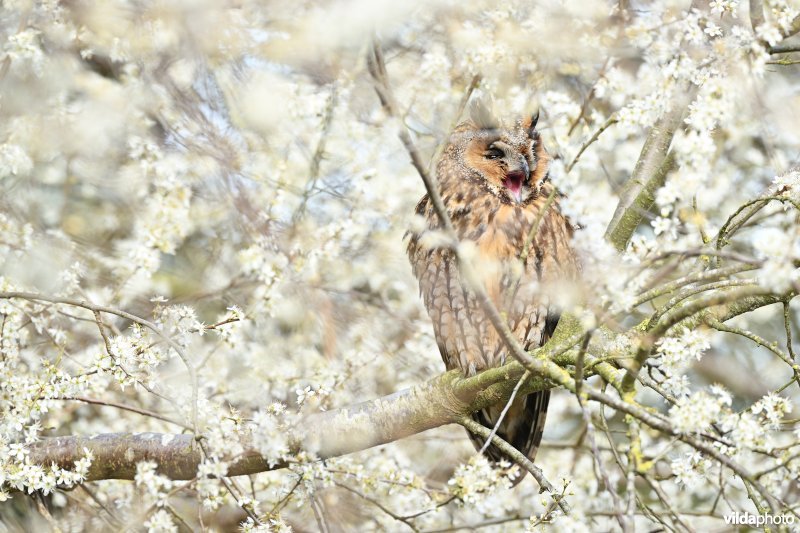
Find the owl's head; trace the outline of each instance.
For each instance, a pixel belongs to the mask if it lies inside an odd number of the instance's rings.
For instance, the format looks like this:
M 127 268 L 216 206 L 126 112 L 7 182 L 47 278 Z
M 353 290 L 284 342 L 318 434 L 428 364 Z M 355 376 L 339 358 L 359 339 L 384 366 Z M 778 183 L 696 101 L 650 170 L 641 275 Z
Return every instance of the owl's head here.
M 548 172 L 549 158 L 537 130 L 538 113 L 518 118 L 511 123 L 501 121 L 494 113 L 490 103 L 479 98 L 470 105 L 470 118 L 456 127 L 445 150 L 448 155 L 456 158 L 470 180 L 479 180 L 484 188 L 505 203 L 522 204 L 537 197 Z

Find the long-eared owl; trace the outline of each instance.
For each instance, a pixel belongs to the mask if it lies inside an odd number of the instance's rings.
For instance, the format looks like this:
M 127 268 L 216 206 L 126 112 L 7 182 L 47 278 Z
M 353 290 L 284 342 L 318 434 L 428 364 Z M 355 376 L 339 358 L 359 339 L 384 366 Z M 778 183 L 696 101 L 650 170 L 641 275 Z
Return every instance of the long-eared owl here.
M 479 100 L 470 106 L 470 118 L 458 125 L 451 135 L 437 164 L 438 188 L 460 243 L 472 242 L 473 264 L 489 296 L 525 350 L 541 346 L 551 337 L 559 319 L 559 312 L 553 297 L 553 287 L 575 277 L 578 267 L 571 245 L 572 226 L 560 210 L 557 197 L 544 209 L 553 190 L 548 173 L 550 159 L 536 128 L 539 113 L 509 123 L 502 123 L 483 100 Z M 505 363 L 511 356 L 461 272 L 453 249 L 426 245 L 425 232 L 443 227 L 427 194 L 417 205 L 416 212 L 427 220 L 427 230 L 411 234 L 407 252 L 429 315 L 432 320 L 437 344 L 447 369 L 459 368 L 467 376 Z M 514 399 L 496 433 L 533 461 L 541 441 L 550 395 L 549 390 Z M 496 405 L 473 414 L 474 419 L 490 429 L 494 427 L 504 406 Z M 486 450 L 490 461 L 508 459 L 497 448 L 491 446 Z M 533 228 L 535 232 L 526 257 L 522 258 L 527 237 Z M 472 437 L 477 450 L 485 444 L 481 439 Z

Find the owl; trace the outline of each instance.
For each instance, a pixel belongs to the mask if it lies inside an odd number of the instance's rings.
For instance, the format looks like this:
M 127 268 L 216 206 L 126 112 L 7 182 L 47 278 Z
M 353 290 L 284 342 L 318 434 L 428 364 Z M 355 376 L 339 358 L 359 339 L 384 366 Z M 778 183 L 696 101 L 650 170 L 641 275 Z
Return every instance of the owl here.
M 487 293 L 526 351 L 541 346 L 550 338 L 560 318 L 555 302 L 558 290 L 575 277 L 578 269 L 576 257 L 571 247 L 573 227 L 559 209 L 557 194 L 545 210 L 549 196 L 554 193 L 548 170 L 550 159 L 537 130 L 538 113 L 509 123 L 500 122 L 485 101 L 479 100 L 470 105 L 470 118 L 458 125 L 449 138 L 436 167 L 439 191 L 462 247 L 469 247 L 474 268 Z M 426 220 L 424 231 L 411 232 L 407 251 L 427 311 L 432 321 L 437 344 L 447 369 L 460 369 L 467 377 L 489 368 L 502 365 L 512 357 L 461 272 L 453 250 L 435 245 L 432 232 L 443 227 L 427 194 L 417 205 L 415 212 Z M 515 399 L 500 423 L 497 434 L 530 459 L 534 459 L 542 437 L 550 395 L 548 390 Z M 475 420 L 490 429 L 496 425 L 504 406 L 496 405 L 473 414 Z M 489 446 L 486 451 L 489 459 L 496 462 L 509 459 L 497 447 Z M 535 234 L 525 255 L 525 242 L 535 225 Z M 479 451 L 485 443 L 479 438 L 470 436 Z

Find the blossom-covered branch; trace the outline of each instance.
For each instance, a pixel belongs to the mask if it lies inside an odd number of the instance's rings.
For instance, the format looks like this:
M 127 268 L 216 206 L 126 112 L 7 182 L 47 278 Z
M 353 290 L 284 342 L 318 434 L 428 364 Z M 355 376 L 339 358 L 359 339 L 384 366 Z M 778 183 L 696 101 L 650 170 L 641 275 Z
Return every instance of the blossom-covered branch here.
M 466 415 L 506 399 L 524 371 L 518 363 L 512 363 L 469 378 L 462 378 L 457 371 L 451 371 L 417 386 L 376 399 L 337 409 L 308 415 L 293 429 L 291 438 L 293 453 L 305 452 L 318 459 L 330 458 L 384 444 L 449 423 L 458 423 Z M 73 436 L 46 438 L 30 446 L 28 457 L 32 463 L 47 466 L 53 464 L 68 469 L 89 450 L 94 458 L 85 480 L 90 481 L 109 479 L 134 479 L 138 462 L 155 460 L 160 474 L 176 480 L 195 479 L 203 454 L 192 434 L 117 433 L 92 436 Z M 288 466 L 285 462 L 270 463 L 257 452 L 250 450 L 231 461 L 226 475 L 233 476 L 252 474 Z M 521 387 L 524 394 L 551 387 L 549 383 L 540 378 L 531 378 Z

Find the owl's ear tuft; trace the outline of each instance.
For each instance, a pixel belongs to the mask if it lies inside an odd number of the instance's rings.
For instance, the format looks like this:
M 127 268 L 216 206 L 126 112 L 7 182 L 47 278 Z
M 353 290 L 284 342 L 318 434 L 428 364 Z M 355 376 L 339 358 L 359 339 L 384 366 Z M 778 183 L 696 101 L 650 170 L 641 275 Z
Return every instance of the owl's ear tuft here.
M 473 100 L 470 105 L 470 117 L 475 124 L 480 129 L 494 129 L 499 127 L 500 123 L 494 112 L 493 100 L 488 97 L 482 96 Z
M 538 133 L 536 130 L 536 126 L 537 126 L 540 114 L 540 110 L 538 108 L 537 111 L 531 115 L 529 128 L 528 129 L 528 133 L 529 137 L 533 139 L 537 137 Z

